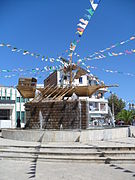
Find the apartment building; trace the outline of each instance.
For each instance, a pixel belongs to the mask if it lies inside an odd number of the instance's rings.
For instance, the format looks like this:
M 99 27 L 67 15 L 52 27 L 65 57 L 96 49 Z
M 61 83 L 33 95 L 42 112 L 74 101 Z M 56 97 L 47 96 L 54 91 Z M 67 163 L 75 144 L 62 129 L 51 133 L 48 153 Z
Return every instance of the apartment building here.
M 21 122 L 21 127 L 24 127 L 25 121 L 25 113 L 24 104 L 30 99 L 25 99 L 23 98 L 15 87 L 0 86 L 0 129 L 3 128 L 15 128 L 16 126 L 17 117 L 18 118 L 20 118 Z

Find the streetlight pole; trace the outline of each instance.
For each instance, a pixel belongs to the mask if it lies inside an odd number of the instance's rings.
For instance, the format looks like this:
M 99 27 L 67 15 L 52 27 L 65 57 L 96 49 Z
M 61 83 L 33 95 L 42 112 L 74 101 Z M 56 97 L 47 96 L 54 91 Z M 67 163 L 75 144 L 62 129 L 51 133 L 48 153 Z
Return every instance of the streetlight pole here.
M 72 54 L 70 57 L 70 88 L 72 85 Z
M 114 118 L 114 104 L 113 97 L 113 93 L 112 96 L 112 114 Z
M 114 98 L 112 93 L 111 92 L 112 98 L 112 123 L 115 128 L 115 121 L 114 118 L 115 120 L 114 109 Z

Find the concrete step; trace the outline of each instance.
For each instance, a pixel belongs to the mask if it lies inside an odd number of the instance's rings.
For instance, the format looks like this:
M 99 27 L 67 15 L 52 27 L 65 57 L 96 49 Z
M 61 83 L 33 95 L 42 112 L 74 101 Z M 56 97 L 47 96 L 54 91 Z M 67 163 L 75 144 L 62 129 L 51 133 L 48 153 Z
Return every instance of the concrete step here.
M 135 147 L 130 145 L 128 146 L 107 146 L 94 146 L 90 145 L 74 144 L 52 144 L 30 145 L 32 146 L 24 145 L 11 145 L 5 144 L 7 145 L 0 145 L 0 159 L 4 159 L 23 160 L 37 160 L 37 159 L 41 161 L 59 161 L 57 162 L 66 161 L 88 162 L 93 163 L 115 163 L 135 163 Z
M 119 158 L 121 157 L 117 158 L 113 157 L 112 158 L 108 157 L 95 157 L 79 156 L 74 157 L 68 156 L 39 156 L 41 155 L 37 156 L 25 156 L 21 154 L 19 155 L 8 155 L 2 154 L 4 155 L 0 155 L 0 159 L 4 159 L 19 160 L 23 160 L 28 161 L 28 160 L 37 162 L 35 161 L 39 160 L 37 161 L 42 161 L 49 162 L 47 161 L 64 162 L 62 161 L 69 162 L 80 162 L 84 163 L 82 162 L 97 163 L 103 163 L 108 164 L 112 163 L 119 164 L 134 164 L 135 162 L 135 158 L 125 158 L 127 157 Z
M 29 151 L 19 150 L 21 149 L 17 150 L 12 150 L 14 149 L 10 150 L 4 149 L 2 150 L 0 150 L 0 155 L 5 153 L 12 154 L 21 154 L 38 155 L 43 156 L 45 155 L 50 156 L 48 155 L 53 156 L 85 156 L 102 157 L 130 157 L 134 158 L 135 156 L 135 151 L 126 151 L 128 152 L 122 151 L 108 151 L 102 152 L 92 151 L 88 152 L 84 151 L 73 151 L 75 152 L 69 151 L 71 152 L 67 151 L 61 151 L 63 150 L 55 151 Z
M 13 148 L 17 148 L 30 149 L 34 149 L 40 147 L 40 149 L 61 149 L 65 150 L 63 149 L 80 150 L 78 149 L 83 150 L 94 150 L 92 149 L 99 151 L 117 151 L 115 150 L 120 151 L 135 151 L 135 146 L 111 146 L 107 147 L 109 146 L 97 146 L 99 147 L 95 146 L 60 146 L 62 145 L 55 146 L 57 145 L 53 146 L 44 146 L 46 145 L 42 146 L 44 145 L 40 146 L 28 146 L 22 145 L 24 146 L 10 145 L 0 145 L 0 149 Z

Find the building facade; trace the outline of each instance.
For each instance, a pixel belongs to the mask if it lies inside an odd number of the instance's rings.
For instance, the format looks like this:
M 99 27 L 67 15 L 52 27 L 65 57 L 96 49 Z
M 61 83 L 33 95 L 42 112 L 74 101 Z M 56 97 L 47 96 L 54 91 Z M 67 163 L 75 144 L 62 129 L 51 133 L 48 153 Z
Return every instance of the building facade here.
M 21 122 L 21 127 L 24 127 L 25 121 L 25 109 L 24 104 L 30 99 L 25 99 L 23 98 L 15 87 L 12 87 L 0 86 L 0 129 L 3 128 L 15 128 L 16 126 L 17 117 L 18 118 L 20 118 Z

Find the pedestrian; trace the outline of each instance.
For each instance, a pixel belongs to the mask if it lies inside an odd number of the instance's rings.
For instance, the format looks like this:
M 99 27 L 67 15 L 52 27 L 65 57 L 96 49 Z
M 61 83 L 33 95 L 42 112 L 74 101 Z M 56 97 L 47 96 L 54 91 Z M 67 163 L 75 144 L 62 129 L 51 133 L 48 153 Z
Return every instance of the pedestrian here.
M 132 126 L 135 126 L 135 116 L 134 119 L 132 121 Z
M 17 119 L 17 128 L 21 128 L 21 121 L 19 117 Z

